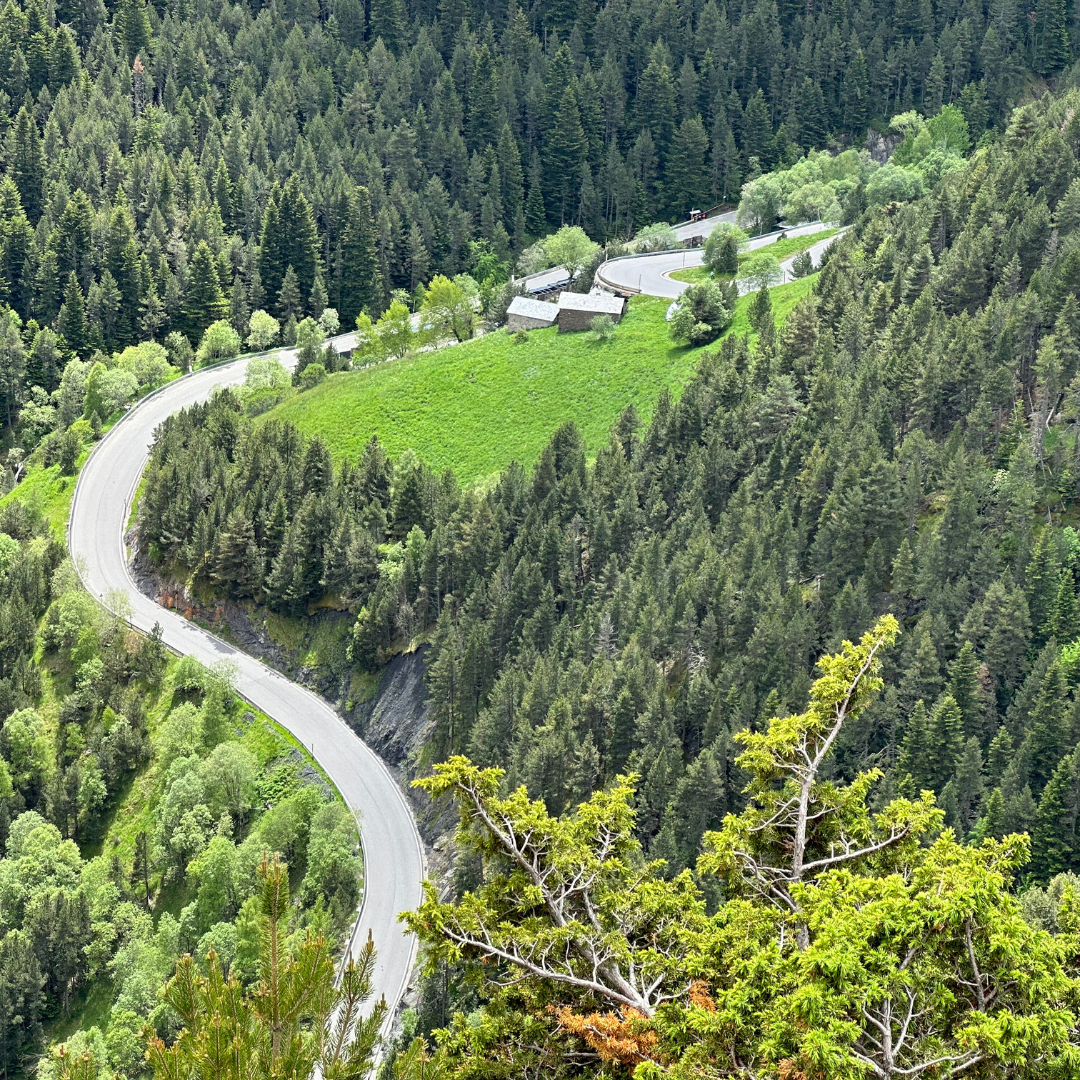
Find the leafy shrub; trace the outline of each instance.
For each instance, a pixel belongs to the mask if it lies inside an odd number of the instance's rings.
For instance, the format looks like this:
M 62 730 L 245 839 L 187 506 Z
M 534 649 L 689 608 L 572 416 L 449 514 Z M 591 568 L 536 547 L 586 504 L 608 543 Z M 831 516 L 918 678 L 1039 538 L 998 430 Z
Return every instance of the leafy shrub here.
M 611 316 L 606 314 L 601 314 L 596 316 L 591 320 L 590 327 L 591 335 L 592 339 L 598 342 L 606 342 L 611 340 L 615 337 L 616 325 Z
M 252 313 L 249 319 L 249 334 L 247 338 L 247 344 L 252 349 L 261 351 L 270 347 L 276 340 L 280 332 L 280 322 L 265 311 L 260 309 Z
M 705 242 L 703 263 L 715 274 L 736 274 L 738 270 L 738 255 L 747 238 L 742 230 L 726 222 L 716 226 Z
M 205 332 L 196 355 L 197 360 L 201 365 L 236 356 L 240 352 L 241 342 L 238 334 L 226 320 L 219 320 L 210 325 Z

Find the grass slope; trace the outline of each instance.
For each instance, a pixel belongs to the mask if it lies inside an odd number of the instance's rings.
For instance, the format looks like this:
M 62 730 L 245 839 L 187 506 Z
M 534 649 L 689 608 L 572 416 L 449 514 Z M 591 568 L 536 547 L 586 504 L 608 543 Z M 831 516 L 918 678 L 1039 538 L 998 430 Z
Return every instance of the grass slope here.
M 39 510 L 47 521 L 58 538 L 65 539 L 77 477 L 63 475 L 59 464 L 46 467 L 40 465 L 40 452 L 28 458 L 23 477 L 18 485 L 0 499 L 0 507 L 16 499 Z M 92 448 L 87 445 L 80 454 L 76 466 L 81 469 Z
M 518 344 L 503 330 L 464 344 L 335 376 L 269 411 L 262 417 L 289 420 L 309 435 L 320 434 L 336 457 L 355 457 L 374 433 L 394 457 L 410 447 L 437 472 L 450 467 L 464 484 L 496 474 L 513 460 L 530 467 L 560 424 L 573 419 L 591 451 L 606 442 L 611 426 L 629 403 L 648 421 L 660 390 L 666 387 L 676 395 L 696 368 L 701 350 L 675 345 L 668 336 L 665 316 L 670 300 L 634 296 L 612 342 L 597 343 L 587 333 L 558 334 L 554 328 L 531 331 L 526 342 Z M 780 320 L 812 286 L 813 276 L 773 289 L 773 304 Z M 749 297 L 741 297 L 730 332 L 747 333 Z

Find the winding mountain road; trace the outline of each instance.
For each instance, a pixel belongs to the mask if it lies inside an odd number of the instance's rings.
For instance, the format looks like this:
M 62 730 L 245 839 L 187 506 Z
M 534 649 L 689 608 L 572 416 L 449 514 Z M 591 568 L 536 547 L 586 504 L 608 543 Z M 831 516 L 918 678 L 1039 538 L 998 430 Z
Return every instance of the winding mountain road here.
M 237 691 L 307 746 L 359 819 L 364 853 L 365 881 L 362 905 L 350 941 L 350 951 L 362 945 L 370 930 L 378 950 L 374 990 L 390 1004 L 390 1020 L 405 991 L 415 959 L 416 941 L 397 923 L 398 914 L 421 903 L 424 854 L 414 817 L 404 795 L 381 760 L 321 698 L 171 610 L 163 608 L 142 593 L 132 577 L 124 536 L 132 501 L 151 449 L 155 429 L 172 413 L 208 398 L 215 386 L 237 385 L 245 379 L 247 358 L 196 372 L 170 383 L 139 402 L 103 437 L 79 473 L 68 531 L 69 547 L 87 590 L 140 631 L 149 632 L 159 622 L 166 646 L 210 665 L 223 660 L 235 666 Z M 701 264 L 701 249 L 629 257 L 603 264 L 597 280 L 606 286 L 674 298 L 688 286 L 669 277 L 674 270 Z M 680 239 L 706 232 L 734 215 L 723 214 L 704 222 L 680 226 Z M 338 351 L 350 351 L 355 343 L 355 333 L 331 339 Z M 831 238 L 810 248 L 816 265 Z M 748 247 L 762 247 L 776 238 L 772 235 L 751 240 Z M 286 366 L 295 366 L 295 352 L 279 353 Z M 818 225 L 787 231 L 789 236 L 818 230 Z
M 703 265 L 703 248 L 618 257 L 602 264 L 597 270 L 596 282 L 603 287 L 626 293 L 641 293 L 671 299 L 677 298 L 690 284 L 670 277 L 673 272 Z M 751 251 L 768 247 L 781 237 L 796 237 L 812 235 L 828 227 L 819 222 L 770 233 L 747 240 L 744 250 Z M 820 266 L 822 252 L 840 235 L 835 234 L 814 244 L 808 249 L 815 267 Z M 796 255 L 780 260 L 785 282 L 792 279 L 792 264 Z M 714 225 L 730 216 L 724 215 L 709 221 Z
M 141 593 L 133 580 L 123 536 L 134 495 L 149 454 L 155 429 L 173 412 L 208 398 L 213 388 L 243 382 L 247 359 L 190 374 L 169 384 L 139 402 L 100 441 L 81 470 L 74 496 L 68 534 L 69 547 L 87 590 L 138 629 L 148 633 L 159 622 L 166 645 L 210 665 L 223 660 L 236 667 L 235 687 L 248 701 L 285 727 L 310 750 L 359 819 L 364 856 L 363 902 L 349 944 L 350 951 L 363 945 L 370 929 L 379 953 L 374 978 L 375 998 L 383 994 L 390 1008 L 387 1027 L 405 990 L 415 960 L 416 942 L 397 921 L 398 914 L 421 903 L 424 855 L 415 820 L 403 794 L 380 758 L 355 734 L 323 699 Z M 333 340 L 341 351 L 353 347 L 350 334 Z M 280 354 L 286 365 L 295 365 L 295 354 Z

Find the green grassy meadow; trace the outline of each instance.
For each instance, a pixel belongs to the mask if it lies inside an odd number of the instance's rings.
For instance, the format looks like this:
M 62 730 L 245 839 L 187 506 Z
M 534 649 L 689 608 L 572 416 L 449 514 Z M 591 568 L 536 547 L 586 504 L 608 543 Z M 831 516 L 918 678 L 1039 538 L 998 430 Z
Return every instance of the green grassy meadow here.
M 591 452 L 606 442 L 612 424 L 630 403 L 647 421 L 662 387 L 677 395 L 695 369 L 702 349 L 676 345 L 669 339 L 665 317 L 669 300 L 642 296 L 632 298 L 612 341 L 595 343 L 588 333 L 558 334 L 555 328 L 531 331 L 526 342 L 517 344 L 504 329 L 460 345 L 331 376 L 319 385 L 277 406 L 262 417 L 290 420 L 308 435 L 321 434 L 335 457 L 355 457 L 374 433 L 393 457 L 409 447 L 436 472 L 452 467 L 459 481 L 468 485 L 497 473 L 513 460 L 532 466 L 556 428 L 572 419 L 579 427 Z M 813 276 L 773 289 L 773 304 L 779 320 L 813 286 Z M 749 297 L 742 297 L 729 333 L 747 333 Z

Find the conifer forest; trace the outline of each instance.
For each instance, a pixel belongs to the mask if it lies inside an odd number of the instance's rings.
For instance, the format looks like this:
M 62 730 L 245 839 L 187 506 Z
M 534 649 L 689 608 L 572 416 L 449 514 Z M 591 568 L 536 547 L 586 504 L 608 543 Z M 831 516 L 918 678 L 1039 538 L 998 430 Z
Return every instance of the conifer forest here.
M 1070 1080 L 1080 1076 L 1080 7 L 1067 0 L 122 0 L 5 0 L 0 12 L 0 1080 L 621 1080 Z M 353 792 L 376 779 L 390 796 L 362 810 Z

